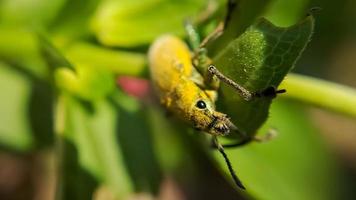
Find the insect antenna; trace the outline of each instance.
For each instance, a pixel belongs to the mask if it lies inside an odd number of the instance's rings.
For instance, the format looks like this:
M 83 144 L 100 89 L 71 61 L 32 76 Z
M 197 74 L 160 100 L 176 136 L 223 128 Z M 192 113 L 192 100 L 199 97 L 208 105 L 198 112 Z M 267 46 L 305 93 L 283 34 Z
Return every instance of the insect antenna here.
M 236 185 L 240 188 L 245 189 L 244 185 L 242 183 L 238 177 L 237 176 L 227 155 L 224 150 L 223 146 L 218 142 L 217 137 L 214 137 L 213 139 L 218 150 L 220 152 L 224 159 L 228 167 L 228 169 Z
M 218 70 L 215 66 L 211 64 L 208 68 L 208 70 L 211 74 L 216 75 L 218 79 L 219 79 L 223 82 L 233 87 L 239 94 L 242 97 L 247 101 L 251 100 L 253 96 L 253 94 L 246 89 L 229 78 L 227 77 Z

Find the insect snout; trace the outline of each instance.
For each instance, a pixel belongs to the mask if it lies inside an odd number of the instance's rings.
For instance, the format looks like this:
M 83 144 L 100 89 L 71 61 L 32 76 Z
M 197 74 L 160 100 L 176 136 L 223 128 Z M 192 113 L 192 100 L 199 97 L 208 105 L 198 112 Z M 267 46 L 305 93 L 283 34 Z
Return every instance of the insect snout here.
M 210 130 L 210 133 L 214 135 L 222 135 L 220 136 L 228 135 L 232 129 L 235 129 L 236 127 L 230 120 L 230 118 L 226 115 L 222 113 L 216 112 L 214 114 L 214 118 L 210 124 L 209 126 Z
M 220 124 L 216 124 L 218 125 L 214 126 L 215 131 L 218 133 L 220 134 L 218 135 L 224 135 L 222 136 L 227 135 L 230 133 L 230 128 L 226 125 L 228 124 L 222 123 Z

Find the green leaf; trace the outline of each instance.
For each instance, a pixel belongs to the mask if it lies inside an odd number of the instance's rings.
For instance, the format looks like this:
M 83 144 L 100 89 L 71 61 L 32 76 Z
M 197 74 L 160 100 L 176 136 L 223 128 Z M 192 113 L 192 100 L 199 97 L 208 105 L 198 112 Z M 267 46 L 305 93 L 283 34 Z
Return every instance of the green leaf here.
M 218 51 L 230 43 L 234 39 L 238 37 L 250 26 L 255 22 L 258 17 L 262 16 L 263 12 L 269 4 L 271 0 L 232 0 L 230 6 L 231 12 L 230 19 L 226 22 L 224 31 L 222 35 L 210 45 L 208 46 L 209 54 L 213 56 L 220 52 Z
M 18 28 L 0 27 L 0 59 L 12 65 L 20 66 L 22 71 L 23 70 L 27 71 L 29 75 L 38 78 L 44 78 L 48 76 L 48 69 L 46 63 L 40 53 L 38 43 L 38 39 L 33 32 L 25 30 Z
M 149 131 L 152 135 L 154 144 L 156 151 L 156 155 L 159 160 L 160 165 L 168 174 L 172 174 L 175 171 L 184 163 L 185 165 L 192 164 L 191 149 L 189 148 L 189 144 L 187 144 L 187 131 L 186 126 L 179 123 L 175 123 L 174 118 L 168 119 L 162 110 L 158 109 L 156 106 L 152 106 L 146 109 L 146 117 L 150 125 Z
M 226 152 L 230 158 L 235 169 L 238 175 L 246 187 L 246 191 L 256 199 L 274 200 L 277 199 L 286 199 L 295 200 L 300 199 L 313 200 L 336 199 L 347 183 L 347 182 L 340 180 L 341 174 L 341 170 L 337 165 L 335 160 L 322 141 L 321 135 L 317 134 L 317 130 L 312 126 L 309 117 L 306 116 L 301 105 L 286 101 L 278 100 L 271 106 L 271 116 L 266 124 L 264 128 L 265 132 L 269 127 L 275 127 L 279 133 L 277 137 L 265 143 L 253 143 L 242 148 L 226 149 Z M 225 163 L 218 152 L 214 152 L 215 156 L 226 173 L 227 178 L 229 178 L 229 173 L 225 168 Z
M 146 117 L 147 108 L 140 105 L 138 101 L 122 93 L 118 93 L 112 97 L 112 103 L 116 112 L 121 113 L 117 121 L 116 126 L 118 144 L 122 151 L 122 155 L 125 162 L 125 166 L 127 169 L 133 183 L 136 192 L 148 192 L 151 194 L 158 194 L 162 178 L 161 167 L 158 161 L 153 141 L 153 137 L 149 130 L 150 126 Z
M 115 88 L 115 81 L 113 73 L 109 70 L 114 64 L 110 66 L 105 66 L 105 62 L 99 62 L 100 63 L 104 63 L 103 65 L 97 64 L 98 62 L 90 62 L 86 59 L 76 57 L 68 60 L 52 43 L 42 36 L 38 35 L 39 40 L 40 50 L 50 69 L 51 73 L 55 80 L 55 85 L 62 90 L 69 92 L 87 100 L 93 100 L 105 97 Z M 100 52 L 102 51 L 98 51 L 90 53 L 106 58 L 118 56 L 117 55 L 111 56 L 109 51 Z M 139 57 L 142 61 L 145 58 Z
M 182 36 L 184 35 L 183 21 L 190 17 L 194 17 L 198 12 L 200 10 L 204 8 L 206 1 L 202 0 L 183 0 L 179 1 L 161 0 L 141 0 L 137 1 L 129 0 L 108 0 L 102 2 L 99 6 L 97 11 L 92 21 L 92 27 L 100 42 L 106 45 L 129 47 L 147 44 L 157 37 L 162 34 L 169 33 L 176 34 Z
M 71 64 L 55 46 L 44 36 L 40 34 L 37 34 L 38 40 L 39 49 L 41 54 L 43 58 L 47 63 L 47 65 L 50 69 L 51 72 L 61 67 L 65 67 L 70 69 L 73 71 L 75 71 L 74 67 Z
M 21 28 L 16 28 L 2 27 L 0 30 L 0 58 L 4 60 L 9 63 L 13 64 L 19 67 L 28 72 L 28 74 L 34 78 L 48 79 L 51 72 L 55 69 L 59 67 L 67 67 L 74 70 L 73 66 L 72 66 L 57 48 L 52 43 L 52 42 L 43 35 L 32 31 L 24 30 Z
M 40 27 L 48 25 L 55 17 L 59 11 L 62 7 L 66 0 L 54 0 L 50 1 L 44 0 L 4 0 L 0 2 L 0 20 L 2 24 L 19 26 L 36 27 Z
M 83 42 L 79 42 L 67 47 L 64 51 L 66 56 L 75 66 L 76 64 L 89 66 L 100 69 L 106 69 L 111 72 L 122 75 L 138 75 L 142 74 L 146 66 L 146 56 L 143 54 L 134 52 L 119 50 L 115 50 L 109 49 Z
M 255 92 L 259 92 L 271 86 L 277 88 L 282 80 L 291 69 L 309 41 L 313 30 L 314 20 L 312 16 L 309 16 L 296 25 L 288 28 L 280 28 L 276 27 L 267 21 L 263 19 L 251 27 L 243 34 L 238 38 L 233 41 L 225 48 L 213 59 L 214 63 L 221 72 L 250 91 Z M 228 114 L 237 127 L 247 134 L 251 135 L 256 134 L 257 130 L 266 120 L 268 116 L 268 112 L 272 99 L 267 97 L 256 98 L 248 102 L 241 98 L 237 92 L 230 86 L 222 84 L 218 103 L 221 110 Z
M 110 94 L 115 88 L 115 79 L 114 75 L 106 70 L 94 68 L 90 66 L 82 65 L 75 65 L 76 71 L 75 73 L 67 68 L 60 68 L 55 71 L 55 82 L 57 87 L 63 91 L 69 92 L 71 94 L 86 100 L 92 101 L 104 98 Z
M 54 140 L 53 129 L 53 110 L 54 92 L 49 83 L 49 82 L 38 77 L 28 68 L 21 64 L 11 63 L 11 61 L 6 61 L 11 64 L 1 63 L 4 71 L 2 79 L 4 88 L 3 91 L 4 98 L 2 98 L 1 104 L 4 105 L 4 117 L 10 117 L 4 120 L 5 125 L 3 125 L 4 130 L 3 134 L 6 136 L 8 130 L 10 135 L 15 138 L 20 135 L 24 138 L 17 138 L 18 141 L 13 141 L 5 139 L 4 146 L 8 146 L 9 148 L 13 148 L 12 142 L 17 143 L 26 140 L 31 140 L 31 144 L 27 147 L 36 148 L 41 148 L 51 146 Z M 9 90 L 9 86 L 17 88 L 16 94 L 12 94 L 12 90 Z M 10 116 L 17 116 L 17 121 Z M 15 104 L 10 106 L 10 102 Z M 26 86 L 23 86 L 24 82 Z M 23 102 L 20 105 L 19 102 Z M 27 119 L 24 122 L 23 119 Z
M 133 192 L 133 188 L 132 183 L 127 171 L 120 147 L 117 138 L 117 121 L 120 116 L 115 110 L 115 107 L 105 100 L 96 101 L 95 103 L 86 103 L 67 95 L 62 95 L 59 99 L 57 107 L 56 118 L 56 129 L 59 143 L 61 160 L 60 172 L 61 176 L 58 186 L 58 194 L 61 195 L 61 199 L 92 199 L 95 188 L 100 184 L 108 186 L 115 196 L 122 198 L 126 197 Z
M 98 4 L 102 1 L 98 0 L 66 0 L 65 4 L 54 20 L 49 29 L 55 39 L 56 44 L 63 45 L 63 46 L 79 38 L 85 38 L 92 37 L 92 33 L 90 30 L 89 23 L 92 16 L 97 8 Z
M 2 148 L 9 149 L 17 151 L 25 151 L 30 149 L 33 147 L 34 139 L 31 134 L 31 127 L 28 119 L 26 115 L 27 111 L 27 107 L 30 100 L 30 89 L 31 91 L 30 81 L 24 78 L 18 74 L 8 66 L 0 62 L 0 100 L 1 98 L 0 105 L 1 114 L 0 117 L 0 145 Z

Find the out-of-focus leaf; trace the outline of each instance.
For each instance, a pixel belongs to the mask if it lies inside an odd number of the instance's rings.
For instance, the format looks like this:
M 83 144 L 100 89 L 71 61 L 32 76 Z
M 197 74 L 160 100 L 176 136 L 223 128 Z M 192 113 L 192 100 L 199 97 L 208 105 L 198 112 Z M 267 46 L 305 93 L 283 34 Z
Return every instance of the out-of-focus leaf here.
M 186 129 L 182 128 L 182 126 L 175 125 L 171 122 L 174 118 L 169 119 L 161 112 L 159 112 L 159 108 L 151 107 L 147 109 L 146 116 L 150 125 L 150 131 L 152 135 L 155 146 L 157 156 L 163 169 L 171 173 L 179 167 L 182 160 L 186 160 L 186 161 L 191 159 L 190 154 L 186 152 L 187 148 L 184 144 L 184 136 L 186 136 Z M 166 151 L 169 150 L 169 153 Z
M 0 27 L 0 59 L 17 66 L 21 66 L 22 68 L 30 73 L 37 78 L 43 78 L 47 77 L 48 73 L 48 69 L 40 53 L 37 38 L 31 31 L 28 31 L 18 28 Z
M 53 119 L 54 111 L 53 104 L 55 101 L 55 93 L 53 88 L 48 82 L 39 80 L 31 80 L 31 91 L 30 100 L 28 105 L 28 109 L 26 114 L 27 118 L 30 122 L 30 126 L 32 131 L 32 134 L 35 140 L 36 148 L 51 147 L 54 143 L 54 124 Z
M 9 63 L 19 66 L 36 78 L 44 79 L 49 77 L 50 72 L 54 69 L 60 67 L 67 67 L 74 70 L 70 63 L 66 59 L 62 54 L 44 35 L 31 31 L 24 30 L 20 28 L 16 28 L 2 27 L 0 30 L 0 58 Z
M 89 65 L 84 64 L 77 60 L 75 63 L 69 62 L 65 56 L 55 47 L 48 40 L 41 36 L 39 36 L 40 49 L 44 59 L 47 61 L 47 64 L 52 72 L 55 80 L 55 84 L 58 88 L 76 95 L 87 100 L 93 100 L 103 98 L 109 94 L 115 87 L 115 81 L 113 73 L 112 73 L 103 67 L 99 67 L 92 63 L 87 64 Z M 88 63 L 85 59 L 83 63 Z
M 267 88 L 272 86 L 277 88 L 280 83 L 288 72 L 292 68 L 309 41 L 313 30 L 314 21 L 311 15 L 298 24 L 288 28 L 279 28 L 264 20 L 260 21 L 251 27 L 243 34 L 232 42 L 214 58 L 214 62 L 219 69 L 226 75 L 250 91 L 255 92 L 260 92 Z M 241 98 L 237 92 L 230 86 L 222 84 L 218 103 L 223 111 L 231 116 L 234 123 L 239 129 L 247 134 L 252 135 L 256 133 L 258 129 L 266 120 L 271 102 L 271 98 L 255 98 L 248 102 Z
M 266 124 L 264 131 L 271 127 L 278 128 L 279 134 L 275 139 L 265 143 L 254 143 L 242 148 L 226 149 L 227 154 L 228 154 L 237 173 L 247 188 L 247 192 L 252 194 L 257 199 L 273 200 L 278 199 L 296 199 L 317 200 L 336 199 L 337 194 L 341 191 L 344 186 L 339 182 L 340 173 L 335 161 L 322 142 L 320 136 L 316 132 L 307 116 L 305 115 L 301 106 L 287 101 L 276 101 L 271 108 L 271 116 Z M 225 166 L 225 162 L 217 151 L 215 154 L 221 166 Z M 229 179 L 230 174 L 226 174 Z
M 76 65 L 76 72 L 71 71 L 67 68 L 61 68 L 55 71 L 55 78 L 56 86 L 62 90 L 69 92 L 79 97 L 90 101 L 95 100 L 101 99 L 105 97 L 115 89 L 115 80 L 113 74 L 105 70 L 94 68 L 89 66 L 81 65 Z
M 263 12 L 269 4 L 271 0 L 232 0 L 230 5 L 231 13 L 228 20 L 224 30 L 223 34 L 208 47 L 209 51 L 208 51 L 211 56 L 215 55 L 233 40 L 238 37 L 250 26 L 255 22 L 258 17 L 262 16 Z
M 79 38 L 88 37 L 92 35 L 89 29 L 89 22 L 100 0 L 66 0 L 65 4 L 59 13 L 49 29 L 53 36 L 56 44 L 65 45 L 74 40 Z
M 18 73 L 22 78 L 28 82 L 29 90 L 29 95 L 25 110 L 18 114 L 23 116 L 27 119 L 29 126 L 26 132 L 30 133 L 34 141 L 33 146 L 37 148 L 47 147 L 53 144 L 53 105 L 54 97 L 49 78 L 49 70 L 40 53 L 39 41 L 35 34 L 31 32 L 22 30 L 18 28 L 4 28 L 0 33 L 1 37 L 0 52 L 0 57 L 4 62 L 9 63 L 8 67 L 12 68 L 14 73 Z M 10 85 L 4 84 L 8 87 L 13 87 Z M 25 98 L 21 96 L 18 96 L 18 98 Z M 21 121 L 19 116 L 19 118 L 19 124 Z
M 146 192 L 153 194 L 157 194 L 161 183 L 162 176 L 160 167 L 158 162 L 152 137 L 149 131 L 149 124 L 145 115 L 146 110 L 134 99 L 122 93 L 119 93 L 113 97 L 111 101 L 115 108 L 116 112 L 121 113 L 116 124 L 117 140 L 122 152 L 125 163 L 132 181 L 135 187 L 135 191 L 139 193 Z
M 146 65 L 146 56 L 143 54 L 133 52 L 118 50 L 113 50 L 104 48 L 87 43 L 76 43 L 65 49 L 65 55 L 74 65 L 79 63 L 87 66 L 91 66 L 100 69 L 106 69 L 109 71 L 122 75 L 136 75 L 142 74 Z
M 206 1 L 202 0 L 182 0 L 178 1 L 162 0 L 106 0 L 101 3 L 92 21 L 92 27 L 98 39 L 105 45 L 129 47 L 147 44 L 158 36 L 165 33 L 173 33 L 181 36 L 184 34 L 183 21 L 188 18 L 196 16 L 198 12 L 204 8 Z
M 31 147 L 36 148 L 40 148 L 47 147 L 53 144 L 53 97 L 53 91 L 49 83 L 36 77 L 28 70 L 20 65 L 10 65 L 2 64 L 6 76 L 1 79 L 4 81 L 3 86 L 7 88 L 3 90 L 4 99 L 2 98 L 1 104 L 6 106 L 7 114 L 4 113 L 4 116 L 12 116 L 16 115 L 18 118 L 18 122 L 15 122 L 15 118 L 11 123 L 6 123 L 3 127 L 13 127 L 14 130 L 25 128 L 23 137 L 26 140 L 31 137 Z M 10 88 L 19 86 L 17 96 L 7 92 Z M 15 103 L 20 101 L 27 102 L 23 106 L 21 110 L 19 110 L 18 104 Z M 27 87 L 24 88 L 20 87 L 24 81 Z M 7 104 L 14 101 L 15 105 L 10 106 Z M 26 124 L 22 124 L 22 119 L 26 119 Z M 19 133 L 14 133 L 13 136 L 17 136 Z M 12 108 L 12 110 L 8 110 L 8 108 Z M 19 143 L 23 140 L 19 139 Z M 10 81 L 11 84 L 6 83 Z M 7 67 L 10 70 L 6 70 Z
M 67 0 L 50 0 L 52 1 L 44 0 L 2 0 L 0 3 L 0 20 L 2 24 L 12 25 L 19 26 L 24 26 L 28 28 L 36 27 L 36 28 L 48 25 L 55 17 L 65 2 Z
M 8 66 L 0 62 L 0 100 L 1 98 L 0 105 L 1 114 L 0 117 L 0 145 L 7 148 L 19 151 L 25 151 L 29 149 L 33 146 L 33 139 L 31 136 L 31 131 L 30 124 L 26 116 L 28 103 L 29 103 L 30 96 L 31 84 L 29 80 L 25 79 L 18 74 Z
M 45 36 L 44 36 L 40 34 L 37 35 L 38 41 L 39 49 L 43 59 L 47 62 L 47 66 L 49 67 L 52 74 L 54 70 L 59 68 L 60 67 L 65 67 L 75 71 L 74 67 L 72 65 L 63 55 Z
M 290 26 L 296 23 L 302 16 L 306 14 L 305 9 L 309 1 L 310 0 L 287 0 L 289 1 L 281 0 L 274 0 L 270 5 L 267 10 L 267 12 L 263 15 L 274 24 L 285 27 Z
M 81 152 L 72 141 L 62 138 L 57 139 L 57 146 L 60 152 L 57 157 L 60 161 L 59 168 L 60 166 L 59 175 L 56 184 L 56 199 L 93 199 L 93 196 L 96 190 L 99 186 L 98 178 L 91 174 L 84 164 L 84 167 L 80 159 L 82 156 Z
M 124 159 L 117 141 L 116 130 L 118 117 L 120 117 L 113 106 L 108 102 L 104 100 L 99 100 L 91 104 L 87 104 L 67 95 L 62 95 L 59 99 L 59 103 L 57 108 L 56 121 L 59 142 L 61 140 L 61 169 L 62 179 L 59 180 L 58 194 L 64 199 L 91 199 L 95 188 L 99 183 L 107 185 L 119 199 L 126 197 L 133 192 L 133 187 L 124 163 Z

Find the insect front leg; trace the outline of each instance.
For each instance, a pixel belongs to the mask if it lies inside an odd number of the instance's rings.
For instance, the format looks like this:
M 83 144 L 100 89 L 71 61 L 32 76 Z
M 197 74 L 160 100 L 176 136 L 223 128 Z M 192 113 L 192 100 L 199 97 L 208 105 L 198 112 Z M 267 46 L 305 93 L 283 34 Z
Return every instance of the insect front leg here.
M 208 43 L 209 45 L 209 42 L 213 41 L 223 34 L 224 31 L 226 26 L 227 26 L 230 21 L 232 14 L 233 10 L 234 10 L 238 3 L 236 0 L 228 0 L 227 5 L 227 12 L 225 16 L 225 19 L 217 25 L 217 27 L 208 35 L 204 38 L 200 45 L 201 48 L 207 46 Z
M 217 90 L 219 86 L 219 81 L 213 74 L 209 73 L 208 68 L 208 67 L 211 63 L 211 61 L 207 54 L 207 49 L 201 46 L 199 33 L 196 30 L 193 25 L 190 21 L 186 21 L 185 24 L 185 29 L 188 36 L 188 41 L 193 51 L 192 62 L 192 63 L 194 67 L 197 71 L 203 78 L 204 86 L 205 89 Z
M 186 20 L 184 23 L 185 33 L 186 31 L 188 42 L 194 53 L 195 53 L 199 50 L 200 44 L 200 36 L 199 34 L 190 20 Z

